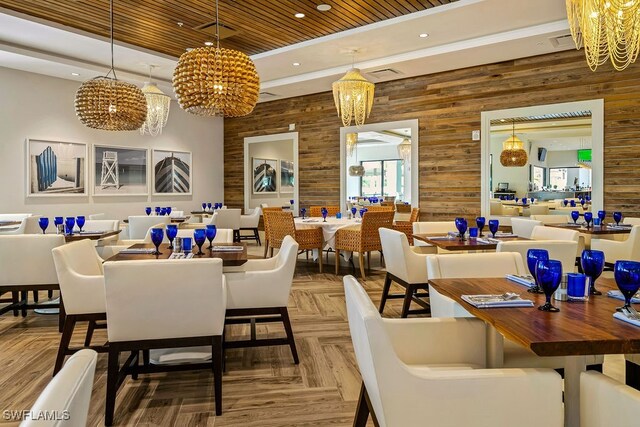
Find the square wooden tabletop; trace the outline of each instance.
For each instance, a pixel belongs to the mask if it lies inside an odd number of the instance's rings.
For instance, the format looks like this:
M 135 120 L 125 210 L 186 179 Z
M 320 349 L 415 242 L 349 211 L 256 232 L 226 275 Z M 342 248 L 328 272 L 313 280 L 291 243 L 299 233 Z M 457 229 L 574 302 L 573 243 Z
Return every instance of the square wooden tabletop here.
M 248 257 L 247 252 L 247 247 L 246 243 L 214 243 L 213 246 L 243 246 L 243 251 L 215 251 L 206 249 L 208 242 L 203 245 L 204 255 L 194 255 L 197 250 L 197 246 L 193 245 L 194 258 L 220 258 L 223 262 L 223 266 L 229 267 L 242 265 L 247 262 Z M 133 260 L 168 259 L 172 252 L 172 250 L 168 248 L 168 244 L 164 243 L 159 246 L 161 254 L 156 255 L 145 253 L 119 253 L 106 260 L 110 262 L 114 261 Z M 146 244 L 135 244 L 130 247 L 136 249 L 142 248 L 147 249 L 156 248 L 153 244 L 148 243 Z
M 499 241 L 529 240 L 529 239 L 518 237 L 497 237 L 493 239 L 486 235 L 479 239 L 467 238 L 463 241 L 458 238 L 447 238 L 447 236 L 441 234 L 414 234 L 413 238 L 430 244 L 444 250 L 453 251 L 472 251 L 495 250 Z
M 585 225 L 579 225 L 577 226 L 572 223 L 568 223 L 566 224 L 547 224 L 546 226 L 559 228 L 570 229 L 586 234 L 595 235 L 625 234 L 629 234 L 632 227 L 611 227 L 605 224 L 598 226 L 591 225 L 588 229 Z

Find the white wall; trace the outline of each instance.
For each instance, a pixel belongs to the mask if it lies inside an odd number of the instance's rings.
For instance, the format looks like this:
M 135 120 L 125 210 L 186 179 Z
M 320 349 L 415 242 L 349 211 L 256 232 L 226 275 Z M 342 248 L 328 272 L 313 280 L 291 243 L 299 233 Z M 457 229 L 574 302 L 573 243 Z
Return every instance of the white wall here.
M 162 134 L 155 137 L 140 135 L 139 131 L 127 132 L 115 132 L 96 130 L 85 127 L 75 116 L 74 105 L 75 92 L 79 86 L 77 82 L 9 69 L 0 67 L 0 183 L 0 213 L 31 212 L 48 216 L 78 215 L 105 212 L 109 218 L 123 219 L 132 214 L 144 214 L 144 206 L 172 206 L 189 212 L 199 207 L 202 202 L 223 201 L 223 119 L 194 116 L 181 110 L 176 102 L 172 101 L 168 123 Z M 193 155 L 192 176 L 193 196 L 109 196 L 91 197 L 92 180 L 88 179 L 89 197 L 56 197 L 42 198 L 26 197 L 25 156 L 26 138 L 61 141 L 106 144 L 124 146 L 191 151 Z M 89 158 L 93 160 L 90 145 Z M 89 174 L 93 171 L 90 165 Z
M 280 160 L 294 161 L 294 154 L 293 139 L 274 141 L 267 141 L 249 144 L 248 165 L 244 165 L 250 172 L 253 168 L 252 163 L 252 158 L 271 159 L 278 161 L 276 179 L 277 185 L 275 193 L 267 194 L 257 194 L 249 193 L 249 208 L 259 207 L 262 203 L 266 203 L 270 206 L 290 206 L 290 199 L 295 199 L 293 192 L 286 193 L 281 191 L 280 170 Z M 296 178 L 295 185 L 297 185 L 297 176 Z
M 502 151 L 502 142 L 507 138 L 503 135 L 491 136 L 491 149 L 490 151 L 493 156 L 492 173 L 492 178 L 493 187 L 490 191 L 495 191 L 499 183 L 505 182 L 509 183 L 509 189 L 516 191 L 516 197 L 524 197 L 528 191 L 530 164 L 532 160 L 537 166 L 540 162 L 537 161 L 537 148 L 535 149 L 536 154 L 535 158 L 529 155 L 529 162 L 524 167 L 505 167 L 500 164 L 500 155 Z M 528 149 L 530 144 L 524 140 L 525 149 Z M 532 152 L 535 150 L 530 150 Z

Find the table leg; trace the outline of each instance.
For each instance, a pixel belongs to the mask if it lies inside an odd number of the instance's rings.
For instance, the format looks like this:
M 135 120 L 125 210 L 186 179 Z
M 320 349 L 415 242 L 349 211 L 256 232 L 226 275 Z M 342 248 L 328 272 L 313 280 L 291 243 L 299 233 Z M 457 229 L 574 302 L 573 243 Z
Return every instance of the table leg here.
M 487 324 L 487 338 L 486 342 L 487 348 L 487 368 L 501 368 L 504 363 L 504 337 L 491 325 Z
M 580 376 L 582 372 L 586 371 L 586 356 L 568 356 L 565 358 L 564 379 L 564 394 L 565 416 L 565 427 L 580 427 Z

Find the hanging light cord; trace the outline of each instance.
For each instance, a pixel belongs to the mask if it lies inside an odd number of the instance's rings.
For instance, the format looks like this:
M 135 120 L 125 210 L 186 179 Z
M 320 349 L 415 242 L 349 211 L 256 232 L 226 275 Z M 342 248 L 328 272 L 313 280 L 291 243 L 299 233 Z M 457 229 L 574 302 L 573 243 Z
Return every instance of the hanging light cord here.
M 113 0 L 110 0 L 110 39 L 111 61 L 111 68 L 105 77 L 109 76 L 112 72 L 114 80 L 117 80 L 116 72 L 114 66 L 114 40 L 113 31 L 114 27 L 113 22 Z
M 215 1 L 216 10 L 215 8 L 216 16 L 216 48 L 219 49 L 220 47 L 219 25 L 219 17 L 218 0 Z

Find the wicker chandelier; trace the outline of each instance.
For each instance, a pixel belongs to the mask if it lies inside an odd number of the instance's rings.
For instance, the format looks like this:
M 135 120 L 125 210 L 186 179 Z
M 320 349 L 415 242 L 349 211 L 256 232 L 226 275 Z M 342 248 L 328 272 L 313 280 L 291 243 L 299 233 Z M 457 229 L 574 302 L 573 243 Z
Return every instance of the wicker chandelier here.
M 339 80 L 333 83 L 332 87 L 335 105 L 338 113 L 342 120 L 343 126 L 350 126 L 352 119 L 358 127 L 364 124 L 370 113 L 373 105 L 375 85 L 365 79 L 357 68 L 352 68 Z
M 402 142 L 398 145 L 397 150 L 398 150 L 398 154 L 405 162 L 409 162 L 411 157 L 411 141 L 407 138 L 405 137 Z
M 603 64 L 609 59 L 616 70 L 621 71 L 635 61 L 640 50 L 640 1 L 636 0 L 566 0 L 567 14 L 573 39 L 578 49 L 584 46 L 587 62 L 591 70 L 595 71 L 598 66 Z
M 146 99 L 147 105 L 147 116 L 145 121 L 140 129 L 140 133 L 155 136 L 161 133 L 168 120 L 170 105 L 170 97 L 164 94 L 157 86 L 157 84 L 151 81 L 151 71 L 154 67 L 150 65 L 149 81 L 143 86 L 142 91 Z
M 346 153 L 347 157 L 351 157 L 353 154 L 355 147 L 357 143 L 358 137 L 357 133 L 347 133 L 346 136 L 345 140 L 346 146 Z
M 118 80 L 115 72 L 113 54 L 113 0 L 110 0 L 110 22 L 111 68 L 105 76 L 96 77 L 83 83 L 77 91 L 75 98 L 75 109 L 77 117 L 85 126 L 96 129 L 116 131 L 129 131 L 139 129 L 145 121 L 147 113 L 147 105 L 144 94 L 138 87 L 132 84 Z M 108 74 L 113 74 L 112 79 Z
M 218 1 L 216 0 L 216 47 L 202 47 L 191 50 L 181 55 L 173 76 L 173 87 L 180 107 L 190 113 L 198 115 L 207 116 L 240 117 L 252 113 L 259 96 L 260 80 L 253 61 L 243 53 L 235 50 L 219 48 Z
M 506 167 L 522 167 L 526 165 L 528 161 L 528 156 L 526 151 L 524 148 L 524 144 L 515 134 L 515 122 L 513 122 L 513 127 L 512 134 L 508 139 L 503 142 L 503 148 L 500 157 L 500 163 Z

